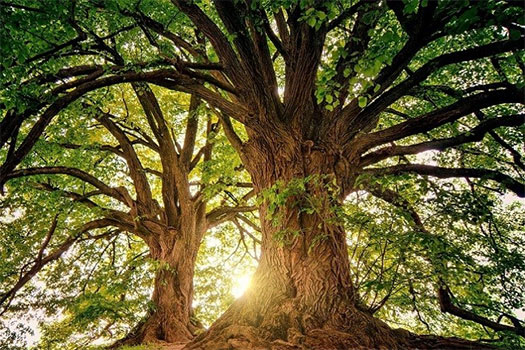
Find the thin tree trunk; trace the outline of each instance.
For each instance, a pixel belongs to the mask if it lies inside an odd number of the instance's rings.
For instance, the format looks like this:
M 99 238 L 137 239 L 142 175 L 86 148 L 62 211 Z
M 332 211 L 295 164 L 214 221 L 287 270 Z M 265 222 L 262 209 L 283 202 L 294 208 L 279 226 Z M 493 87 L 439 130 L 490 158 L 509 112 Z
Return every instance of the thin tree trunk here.
M 161 239 L 155 240 L 150 245 L 151 255 L 159 264 L 155 277 L 152 299 L 152 308 L 141 323 L 126 337 L 113 345 L 112 347 L 163 342 L 176 343 L 186 343 L 195 337 L 196 331 L 203 326 L 193 319 L 192 303 L 193 299 L 193 285 L 194 267 L 199 245 L 180 238 L 176 241 L 174 231 L 168 234 L 164 233 Z M 189 235 L 184 237 L 202 237 L 202 235 Z
M 139 343 L 149 343 L 161 340 L 168 342 L 186 342 L 192 339 L 194 335 L 195 327 L 191 322 L 191 316 L 192 312 L 191 305 L 193 297 L 193 262 L 187 263 L 182 266 L 177 262 L 160 262 L 165 265 L 160 267 L 156 274 L 153 294 L 152 299 L 153 308 L 147 320 L 142 326 Z

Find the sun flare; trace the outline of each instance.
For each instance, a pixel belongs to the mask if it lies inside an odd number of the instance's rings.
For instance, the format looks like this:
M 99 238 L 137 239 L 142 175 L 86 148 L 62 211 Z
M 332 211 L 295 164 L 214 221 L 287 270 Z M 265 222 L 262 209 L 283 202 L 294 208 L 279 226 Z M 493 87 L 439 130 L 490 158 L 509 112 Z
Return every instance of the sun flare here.
M 236 299 L 241 297 L 248 288 L 250 286 L 251 278 L 251 274 L 244 274 L 234 280 L 233 285 L 231 291 L 231 293 Z

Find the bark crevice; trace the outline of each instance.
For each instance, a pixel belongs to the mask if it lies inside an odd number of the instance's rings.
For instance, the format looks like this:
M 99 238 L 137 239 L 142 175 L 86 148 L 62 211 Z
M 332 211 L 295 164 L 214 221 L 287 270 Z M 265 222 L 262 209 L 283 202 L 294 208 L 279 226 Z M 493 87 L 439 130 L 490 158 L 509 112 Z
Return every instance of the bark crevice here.
M 199 245 L 185 241 L 174 229 L 167 232 L 159 233 L 150 246 L 151 257 L 158 263 L 154 281 L 154 287 L 151 299 L 151 308 L 143 319 L 127 336 L 113 344 L 110 348 L 117 348 L 124 345 L 134 345 L 156 343 L 178 343 L 183 344 L 189 342 L 204 327 L 193 316 L 192 304 L 193 296 L 193 284 L 194 266 Z M 193 233 L 183 237 L 195 238 L 197 234 Z
M 245 149 L 248 155 L 246 166 L 252 177 L 255 189 L 263 200 L 260 209 L 262 236 L 262 253 L 260 263 L 253 277 L 250 289 L 227 310 L 212 326 L 209 330 L 196 338 L 185 349 L 215 350 L 252 349 L 290 350 L 407 349 L 435 349 L 434 345 L 439 343 L 440 349 L 483 349 L 489 347 L 464 340 L 416 335 L 401 329 L 393 329 L 358 306 L 358 294 L 352 284 L 345 230 L 334 209 L 341 205 L 342 200 L 347 191 L 342 185 L 349 178 L 354 178 L 351 167 L 341 168 L 337 145 L 315 145 L 313 141 L 278 144 L 261 138 L 250 142 Z M 291 132 L 287 139 L 296 139 Z

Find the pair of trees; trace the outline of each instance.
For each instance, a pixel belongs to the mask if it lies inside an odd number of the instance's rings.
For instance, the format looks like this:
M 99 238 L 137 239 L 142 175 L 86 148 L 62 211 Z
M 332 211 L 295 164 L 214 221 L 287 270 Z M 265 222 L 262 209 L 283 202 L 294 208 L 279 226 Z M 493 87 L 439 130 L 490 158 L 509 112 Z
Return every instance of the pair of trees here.
M 75 1 L 62 6 L 52 3 L 58 18 L 49 19 L 48 3 L 7 2 L 2 10 L 11 16 L 6 48 L 14 55 L 4 58 L 5 115 L 1 123 L 0 145 L 4 146 L 4 162 L 0 170 L 0 182 L 24 175 L 42 174 L 42 168 L 18 169 L 59 115 L 79 105 L 108 130 L 119 143 L 112 152 L 125 159 L 135 194 L 131 195 L 121 187 L 110 187 L 83 172 L 68 172 L 94 186 L 96 192 L 128 207 L 127 212 L 110 207 L 104 222 L 145 239 L 153 257 L 166 263 L 155 286 L 169 297 L 154 293 L 155 304 L 174 310 L 184 309 L 184 319 L 158 311 L 142 326 L 143 333 L 170 340 L 191 338 L 189 301 L 195 252 L 207 227 L 254 208 L 247 205 L 206 210 L 205 199 L 191 191 L 190 171 L 201 158 L 210 159 L 210 143 L 195 153 L 197 121 L 189 118 L 183 143 L 179 146 L 148 84 L 191 94 L 190 112 L 202 101 L 214 112 L 223 131 L 252 179 L 254 193 L 260 197 L 261 257 L 250 288 L 205 333 L 189 344 L 187 348 L 270 348 L 274 349 L 317 348 L 429 348 L 438 344 L 450 350 L 478 346 L 463 340 L 420 336 L 391 328 L 372 315 L 392 300 L 395 287 L 367 308 L 353 277 L 356 273 L 348 252 L 359 250 L 360 239 L 347 239 L 345 200 L 364 191 L 402 211 L 412 230 L 411 241 L 420 255 L 407 263 L 402 252 L 396 266 L 424 265 L 431 276 L 420 287 L 433 289 L 442 311 L 500 332 L 523 335 L 523 324 L 506 309 L 497 320 L 490 318 L 495 309 L 489 305 L 462 307 L 456 302 L 453 288 L 462 288 L 451 268 L 459 260 L 457 226 L 426 228 L 432 216 L 448 216 L 468 225 L 474 240 L 463 253 L 475 269 L 455 273 L 479 274 L 482 287 L 469 293 L 488 295 L 483 276 L 499 276 L 502 289 L 522 280 L 520 263 L 495 261 L 504 256 L 522 257 L 515 228 L 508 226 L 505 232 L 492 226 L 497 221 L 490 208 L 494 190 L 524 196 L 522 151 L 523 143 L 523 7 L 516 1 L 469 2 L 441 1 L 221 1 L 207 2 L 174 1 Z M 104 107 L 117 97 L 99 96 L 104 105 L 97 108 L 87 101 L 101 88 L 128 83 L 135 89 L 150 131 L 132 137 Z M 442 188 L 446 182 L 428 179 L 466 178 L 472 195 L 461 194 L 463 202 L 479 203 L 481 218 L 458 218 L 445 211 L 452 200 Z M 153 175 L 161 178 L 162 206 L 155 199 L 135 144 L 157 154 L 163 170 L 153 169 Z M 48 31 L 61 40 L 36 39 L 38 28 Z M 416 300 L 413 281 L 405 275 L 405 287 Z M 522 298 L 513 295 L 507 305 L 522 308 Z M 171 281 L 182 290 L 163 288 L 160 280 Z M 46 174 L 65 173 L 63 167 L 46 168 Z M 66 192 L 71 198 L 88 201 L 84 194 Z M 494 268 L 490 273 L 481 267 L 486 258 Z M 495 254 L 478 253 L 480 244 Z M 420 155 L 435 150 L 434 159 Z M 386 270 L 374 271 L 383 279 Z M 213 124 L 207 124 L 208 140 Z M 370 221 L 376 212 L 369 207 Z

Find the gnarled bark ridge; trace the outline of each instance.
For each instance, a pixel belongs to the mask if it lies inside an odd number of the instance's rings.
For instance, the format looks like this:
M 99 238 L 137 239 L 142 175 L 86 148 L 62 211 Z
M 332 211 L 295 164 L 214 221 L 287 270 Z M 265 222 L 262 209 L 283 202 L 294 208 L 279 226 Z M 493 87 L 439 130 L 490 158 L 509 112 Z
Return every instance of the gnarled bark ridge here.
M 132 345 L 163 342 L 178 343 L 184 343 L 190 341 L 202 326 L 192 318 L 193 280 L 195 262 L 199 246 L 199 237 L 202 237 L 204 228 L 198 222 L 193 225 L 193 229 L 187 228 L 187 234 L 179 234 L 175 231 L 171 230 L 158 234 L 156 238 L 149 241 L 151 255 L 159 264 L 155 277 L 151 301 L 152 305 L 151 309 L 142 321 L 124 338 L 115 343 L 112 347 L 117 347 L 123 345 Z
M 247 167 L 251 174 L 255 186 L 262 196 L 280 195 L 281 206 L 272 206 L 270 200 L 264 201 L 260 208 L 263 235 L 262 242 L 263 251 L 260 264 L 252 279 L 251 288 L 227 310 L 225 314 L 204 334 L 188 345 L 186 349 L 246 349 L 291 350 L 372 349 L 483 349 L 482 345 L 463 340 L 414 335 L 407 331 L 394 329 L 360 308 L 356 291 L 352 285 L 345 232 L 335 213 L 342 197 L 342 168 L 346 179 L 351 171 L 345 162 L 325 147 L 312 147 L 311 143 L 281 145 L 267 153 L 264 148 L 252 148 Z M 275 186 L 278 180 L 282 182 L 283 186 Z

